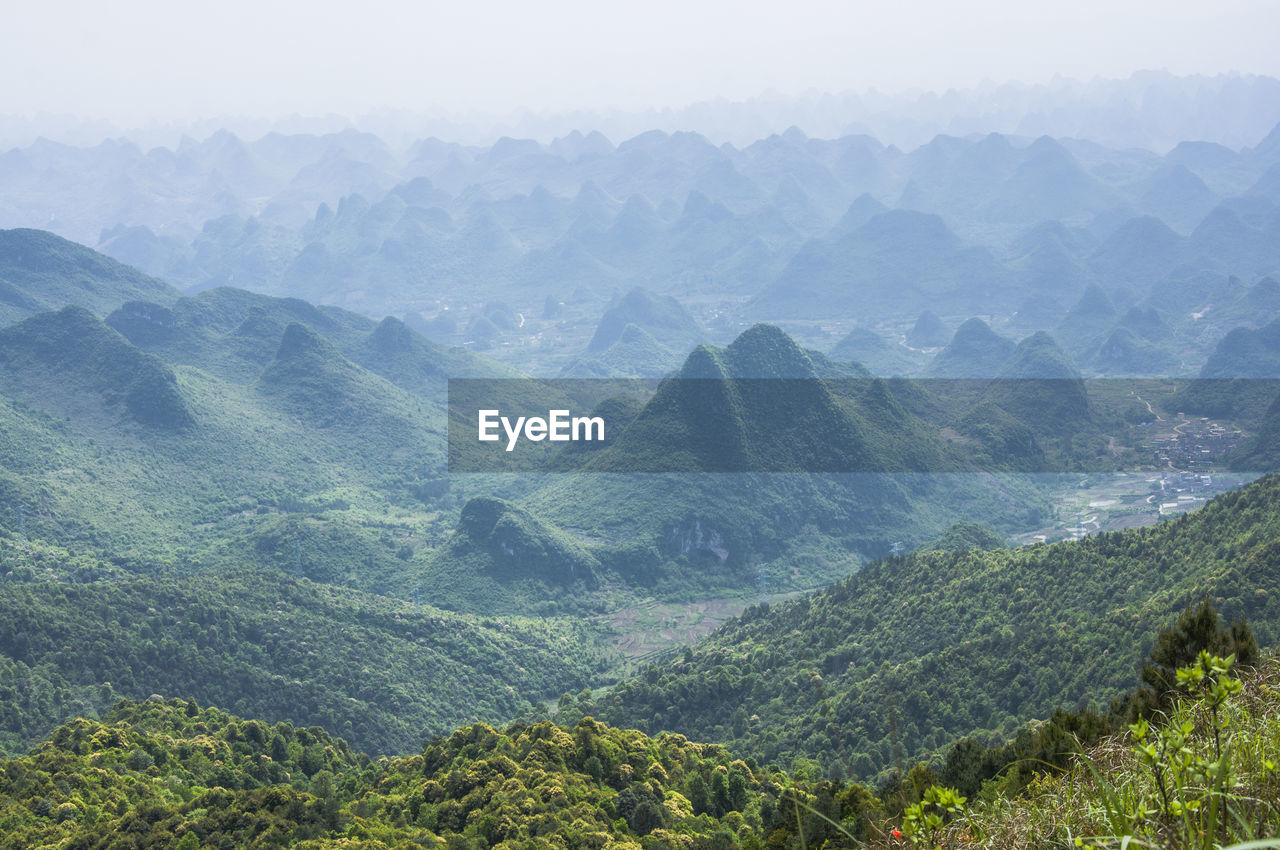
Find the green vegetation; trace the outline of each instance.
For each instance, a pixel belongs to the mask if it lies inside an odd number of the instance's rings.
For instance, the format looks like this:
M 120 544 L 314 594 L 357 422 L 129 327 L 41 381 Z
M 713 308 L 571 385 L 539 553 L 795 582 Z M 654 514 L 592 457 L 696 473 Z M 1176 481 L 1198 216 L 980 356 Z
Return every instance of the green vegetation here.
M 592 553 L 573 538 L 511 504 L 498 499 L 483 497 L 470 500 L 463 508 L 457 529 L 447 542 L 432 554 L 430 566 L 432 597 L 443 606 L 475 611 L 487 607 L 505 610 L 538 610 L 539 604 L 559 597 L 570 610 L 589 596 L 586 592 L 597 587 L 600 564 Z
M 478 718 L 496 722 L 521 715 L 544 700 L 594 681 L 611 662 L 596 628 L 583 621 L 463 615 L 296 579 L 268 570 L 214 569 L 189 578 L 172 575 L 125 577 L 92 563 L 65 564 L 62 571 L 70 581 L 49 581 L 60 553 L 45 553 L 45 565 L 24 564 L 24 545 L 3 550 L 7 579 L 0 587 L 0 688 L 0 748 L 20 751 L 56 724 L 79 714 L 91 717 L 122 696 L 139 700 L 154 692 L 219 703 L 248 716 L 330 727 L 370 753 L 404 753 L 424 739 Z
M 138 349 L 82 309 L 68 308 L 55 314 L 44 314 L 0 331 L 0 444 L 5 448 L 0 483 L 0 526 L 66 548 L 92 551 L 141 573 L 165 566 L 187 571 L 213 564 L 264 564 L 381 592 L 405 594 L 412 585 L 409 558 L 424 538 L 446 533 L 438 511 L 454 507 L 446 489 L 430 486 L 441 478 L 443 409 L 352 364 L 300 324 L 290 325 L 286 346 L 278 337 L 259 378 L 234 379 L 187 366 L 171 366 Z M 317 529 L 343 527 L 343 553 L 314 549 Z
M 1194 653 L 1194 660 L 1177 668 L 1172 688 L 1160 694 L 1165 709 L 1142 714 L 1119 735 L 1096 715 L 1057 713 L 1050 723 L 1027 725 L 1014 744 L 986 750 L 986 762 L 1005 760 L 986 776 L 956 769 L 982 764 L 983 747 L 967 739 L 955 747 L 940 772 L 921 762 L 873 792 L 860 785 L 823 779 L 818 763 L 800 758 L 790 773 L 667 732 L 654 737 L 575 716 L 568 694 L 561 698 L 562 722 L 524 721 L 501 728 L 478 722 L 428 742 L 418 754 L 374 761 L 319 728 L 244 719 L 182 699 L 119 702 L 99 720 L 78 718 L 61 726 L 27 755 L 0 759 L 0 847 L 429 847 L 433 848 L 580 847 L 650 850 L 693 848 L 804 850 L 811 847 L 1064 846 L 1216 847 L 1251 840 L 1273 847 L 1280 829 L 1275 743 L 1280 732 L 1280 663 L 1270 658 L 1252 670 L 1234 655 L 1219 657 L 1206 647 L 1247 634 L 1243 626 L 1225 631 L 1207 601 L 1160 633 L 1151 660 Z
M 375 765 L 317 727 L 304 728 L 239 719 L 214 708 L 202 709 L 193 701 L 152 699 L 145 702 L 121 702 L 100 721 L 77 719 L 62 726 L 28 756 L 0 760 L 0 847 L 73 846 L 149 847 L 263 847 L 290 844 L 327 834 L 337 822 L 336 796 L 352 783 L 377 772 Z
M 981 550 L 988 550 L 1004 548 L 1008 545 L 1004 537 L 991 528 L 977 523 L 961 522 L 953 525 L 940 537 L 923 549 L 927 551 L 940 551 L 951 550 L 964 551 L 976 549 Z
M 578 709 L 608 722 L 650 731 L 674 730 L 698 739 L 717 741 L 764 761 L 816 760 L 833 775 L 876 776 L 899 762 L 937 752 L 958 736 L 971 733 L 1011 736 L 1021 723 L 1087 699 L 1108 699 L 1128 689 L 1148 636 L 1190 602 L 1209 593 L 1227 613 L 1255 622 L 1261 643 L 1275 641 L 1280 588 L 1273 565 L 1280 528 L 1280 478 L 1270 477 L 1217 499 L 1198 512 L 1158 526 L 1104 534 L 1076 542 L 1011 549 L 926 552 L 877 562 L 821 593 L 772 606 L 755 606 L 676 658 L 652 666 L 598 698 L 576 703 Z
M 811 840 L 867 835 L 875 799 L 863 789 L 803 781 L 735 759 L 720 747 L 692 743 L 679 736 L 650 737 L 585 720 L 570 728 L 543 722 L 498 728 L 476 723 L 428 744 L 419 755 L 374 762 L 318 729 L 241 719 L 187 700 L 121 702 L 99 721 L 77 719 L 61 727 L 29 755 L 0 761 L 0 847 L 66 846 L 147 847 L 430 847 L 577 847 L 649 849 L 762 847 L 803 848 Z
M 1217 847 L 1280 847 L 1280 769 L 1275 745 L 1280 733 L 1280 666 L 1273 658 L 1255 670 L 1233 668 L 1234 656 L 1221 657 L 1202 650 L 1193 661 L 1177 670 L 1178 691 L 1168 710 L 1149 721 L 1141 718 L 1122 732 L 1096 742 L 1059 774 L 1037 777 L 1019 796 L 1000 793 L 995 782 L 983 790 L 983 799 L 940 831 L 939 841 L 980 840 L 995 846 L 1014 848 L 1043 846 L 1216 848 Z
M 178 297 L 178 291 L 169 285 L 85 247 L 45 231 L 28 229 L 0 230 L 0 327 L 40 313 L 74 305 L 101 316 L 118 306 L 123 300 L 141 299 L 170 303 Z

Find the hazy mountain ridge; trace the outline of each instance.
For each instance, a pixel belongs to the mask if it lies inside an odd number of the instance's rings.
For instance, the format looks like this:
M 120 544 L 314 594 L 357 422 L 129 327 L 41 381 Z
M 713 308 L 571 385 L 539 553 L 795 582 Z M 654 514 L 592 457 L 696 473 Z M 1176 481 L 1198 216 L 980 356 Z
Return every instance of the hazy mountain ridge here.
M 1219 298 L 1190 303 L 1183 294 L 1235 275 L 1249 285 L 1280 270 L 1280 217 L 1273 185 L 1280 149 L 1268 139 L 1239 151 L 1207 143 L 1184 143 L 1161 155 L 1070 138 L 1023 135 L 938 135 L 916 148 L 901 149 L 858 134 L 815 139 L 795 129 L 738 147 L 714 144 L 698 133 L 649 131 L 619 142 L 582 134 L 550 144 L 506 138 L 486 148 L 427 139 L 399 152 L 370 134 L 272 135 L 246 142 L 227 132 L 153 156 L 127 144 L 83 150 L 44 142 L 18 154 L 0 177 L 31 216 L 31 193 L 45 193 L 49 202 L 105 216 L 98 228 L 79 228 L 56 214 L 39 222 L 90 241 L 188 289 L 230 285 L 385 315 L 453 316 L 448 342 L 491 346 L 506 359 L 522 359 L 521 346 L 549 352 L 566 333 L 578 339 L 614 298 L 636 286 L 681 299 L 716 339 L 752 320 L 859 321 L 902 327 L 924 309 L 941 311 L 953 325 L 972 315 L 1003 317 L 1025 331 L 1048 329 L 1093 286 L 1122 312 L 1137 304 L 1170 311 L 1171 340 L 1146 342 L 1165 352 L 1138 350 L 1122 335 L 1099 353 L 1118 328 L 1097 326 L 1084 341 L 1066 339 L 1079 363 L 1091 370 L 1190 362 L 1193 372 L 1219 335 L 1253 318 L 1223 310 Z M 169 199 L 207 197 L 211 187 L 188 176 L 217 171 L 220 211 L 194 204 L 186 215 L 85 202 L 85 194 L 109 189 L 96 181 L 31 184 L 32 168 L 74 173 L 77 163 L 105 174 L 120 169 L 152 176 L 125 184 L 144 197 L 166 184 Z M 524 319 L 515 328 L 488 327 L 490 302 L 502 302 Z M 542 315 L 544 301 L 566 302 L 570 314 L 557 320 Z M 1165 92 L 1157 74 L 1143 84 Z M 560 351 L 556 371 L 569 364 Z
M 1247 615 L 1264 643 L 1274 641 L 1276 513 L 1280 482 L 1273 476 L 1219 498 L 1199 512 L 1154 527 L 1102 535 L 1082 541 L 1011 549 L 928 552 L 881 561 L 824 591 L 782 604 L 756 606 L 683 655 L 654 665 L 598 698 L 578 702 L 579 710 L 609 722 L 721 741 L 762 759 L 815 758 L 832 769 L 867 776 L 892 764 L 897 746 L 913 759 L 952 739 L 947 727 L 1009 730 L 1028 716 L 1044 717 L 1056 707 L 1085 698 L 1102 699 L 1131 687 L 1139 659 L 1154 628 L 1206 593 L 1219 599 L 1232 616 Z

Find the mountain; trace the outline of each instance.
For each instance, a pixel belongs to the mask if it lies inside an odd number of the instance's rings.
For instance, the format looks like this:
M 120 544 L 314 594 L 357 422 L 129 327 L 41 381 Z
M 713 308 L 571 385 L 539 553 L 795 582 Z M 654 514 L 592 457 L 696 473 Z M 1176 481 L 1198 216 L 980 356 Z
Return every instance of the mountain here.
M 464 498 L 477 493 L 464 483 L 454 492 L 444 470 L 446 378 L 455 375 L 515 376 L 509 367 L 430 343 L 393 318 L 380 323 L 341 310 L 221 288 L 174 301 L 172 308 L 149 302 L 127 302 L 103 323 L 80 307 L 42 314 L 0 331 L 0 434 L 4 448 L 0 487 L 6 495 L 0 526 L 63 546 L 106 552 L 129 572 L 146 572 L 160 562 L 190 573 L 215 564 L 271 566 L 334 584 L 406 597 L 413 594 L 414 551 L 443 541 Z
M 593 456 L 588 469 L 619 472 L 652 470 L 697 472 L 794 471 L 869 471 L 899 469 L 896 460 L 927 449 L 912 447 L 904 440 L 898 445 L 868 443 L 868 436 L 819 379 L 810 358 L 784 333 L 774 326 L 758 325 L 746 331 L 721 352 L 705 345 L 694 350 L 676 376 L 662 383 L 653 397 L 610 448 Z M 864 415 L 880 424 L 892 417 L 906 418 L 905 411 L 897 410 L 886 395 L 884 407 L 864 406 Z M 930 461 L 919 457 L 917 464 L 928 468 Z M 894 452 L 893 459 L 879 452 Z
M 1143 211 L 1164 221 L 1183 233 L 1188 233 L 1209 213 L 1219 198 L 1196 173 L 1178 162 L 1161 168 L 1134 187 L 1138 195 L 1138 203 Z
M 162 361 L 137 349 L 83 307 L 67 307 L 55 313 L 42 313 L 0 331 L 0 361 L 13 378 L 28 384 L 49 381 L 57 384 L 59 401 L 70 406 L 89 395 L 95 398 L 103 413 L 114 415 L 118 412 L 138 424 L 177 431 L 192 424 L 193 416 L 179 389 L 174 374 Z
M 1227 417 L 1251 424 L 1261 420 L 1276 395 L 1276 377 L 1280 376 L 1280 318 L 1260 328 L 1237 328 L 1220 339 L 1196 380 L 1179 390 L 1173 401 L 1181 409 L 1204 416 Z
M 1098 371 L 1109 376 L 1164 376 L 1175 374 L 1180 363 L 1163 348 L 1153 344 L 1127 327 L 1117 327 L 1098 348 L 1091 362 Z
M 1280 318 L 1258 329 L 1236 328 L 1220 340 L 1201 372 L 1200 377 L 1212 379 L 1246 378 L 1280 378 Z
M 1099 346 L 1116 321 L 1117 313 L 1115 306 L 1105 292 L 1098 285 L 1090 285 L 1053 330 L 1056 339 L 1066 340 L 1072 353 L 1080 357 L 1092 352 Z
M 748 306 L 750 315 L 762 318 L 798 318 L 820 314 L 866 320 L 914 312 L 926 304 L 947 311 L 972 311 L 977 305 L 997 303 L 1009 296 L 1014 278 L 985 248 L 966 246 L 934 215 L 898 209 L 875 217 L 850 233 L 838 233 L 808 242 L 793 257 L 775 282 L 766 287 Z
M 22 751 L 58 723 L 105 710 L 122 697 L 140 700 L 155 692 L 231 705 L 273 723 L 286 720 L 302 725 L 329 723 L 360 747 L 376 753 L 398 753 L 416 748 L 421 740 L 483 717 L 499 722 L 528 709 L 530 700 L 546 699 L 585 684 L 604 662 L 589 626 L 563 621 L 480 618 L 314 583 L 272 570 L 224 568 L 189 576 L 154 574 L 75 582 L 50 580 L 45 574 L 6 582 L 0 594 L 0 662 L 5 668 L 6 710 L 0 734 L 6 749 Z M 21 555 L 11 537 L 3 543 L 9 563 L 25 571 L 90 559 L 39 546 L 44 562 Z
M 837 342 L 828 354 L 833 360 L 857 362 L 878 375 L 895 375 L 913 372 L 918 368 L 919 362 L 912 351 L 891 341 L 870 328 L 858 326 L 854 328 Z
M 1003 367 L 1016 348 L 1014 342 L 998 335 L 983 321 L 975 317 L 968 320 L 959 327 L 948 344 L 936 354 L 925 370 L 925 374 L 931 377 L 962 378 L 994 377 Z
M 1121 200 L 1117 192 L 1095 176 L 1086 172 L 1079 161 L 1059 142 L 1046 136 L 1041 136 L 1020 152 L 1020 161 L 1008 178 L 995 184 L 980 214 L 985 218 L 1015 226 L 1028 222 L 1055 221 L 1078 224 L 1084 223 L 1094 216 L 1120 206 Z M 983 169 L 990 174 L 992 169 Z
M 662 344 L 644 328 L 628 323 L 617 338 L 605 349 L 597 354 L 588 354 L 577 357 L 561 370 L 561 377 L 572 378 L 642 377 L 661 377 L 679 366 L 681 355 L 675 350 Z
M 1271 554 L 1280 536 L 1280 479 L 1273 476 L 1218 498 L 1196 513 L 1153 527 L 1099 535 L 1081 541 L 1010 549 L 927 552 L 879 561 L 826 590 L 788 602 L 754 606 L 679 657 L 656 663 L 595 699 L 579 701 L 579 709 L 606 722 L 721 742 L 758 759 L 813 758 L 830 771 L 868 777 L 900 758 L 915 759 L 946 745 L 960 729 L 1008 734 L 1024 720 L 1085 699 L 1104 700 L 1129 688 L 1155 628 L 1207 593 L 1217 598 L 1228 616 L 1248 616 L 1263 643 L 1274 640 L 1278 585 Z
M 595 551 L 606 583 L 617 582 L 666 594 L 689 594 L 717 587 L 740 586 L 749 563 L 793 563 L 780 581 L 800 587 L 841 562 L 810 558 L 811 546 L 824 539 L 859 558 L 886 551 L 896 540 L 924 541 L 943 533 L 953 521 L 1006 512 L 1000 491 L 1010 484 L 912 472 L 957 472 L 976 459 L 973 446 L 949 442 L 939 435 L 966 400 L 934 397 L 917 387 L 870 378 L 865 372 L 838 372 L 819 380 L 818 363 L 782 331 L 762 324 L 744 332 L 724 349 L 703 345 L 693 351 L 678 372 L 663 381 L 606 446 L 573 455 L 562 476 L 543 482 L 518 502 L 529 514 L 585 540 L 601 541 Z M 1040 511 L 1042 495 L 1028 490 L 1016 498 L 1028 500 L 1017 510 Z
M 984 393 L 985 398 L 1040 433 L 1070 437 L 1090 429 L 1093 424 L 1089 398 L 1083 380 L 1069 357 L 1046 332 L 1040 331 L 1021 341 Z
M 925 547 L 923 551 L 946 551 L 991 550 L 1005 548 L 1008 544 L 1004 537 L 993 529 L 976 523 L 955 523 L 940 537 Z
M 1148 216 L 1127 220 L 1108 237 L 1088 258 L 1088 266 L 1105 290 L 1112 293 L 1119 285 L 1138 286 L 1150 286 L 1176 269 L 1186 254 L 1186 241 L 1161 220 Z
M 106 322 L 135 345 L 172 363 L 191 366 L 240 383 L 254 380 L 276 355 L 286 326 L 294 323 L 308 328 L 336 347 L 342 356 L 409 392 L 437 394 L 443 391 L 447 377 L 515 377 L 521 373 L 476 353 L 435 343 L 391 316 L 380 322 L 333 306 L 318 307 L 300 299 L 272 297 L 229 287 L 218 287 L 175 300 L 169 307 L 147 302 L 128 302 L 107 316 Z
M 1119 327 L 1133 332 L 1147 342 L 1156 343 L 1165 341 L 1172 335 L 1172 329 L 1159 310 L 1154 307 L 1140 307 L 1136 306 L 1129 308 L 1120 320 Z
M 337 426 L 386 434 L 411 445 L 416 441 L 409 436 L 417 423 L 394 410 L 396 390 L 344 358 L 335 347 L 306 325 L 291 322 L 284 330 L 275 357 L 266 365 L 257 382 L 258 390 L 271 398 L 276 405 L 314 426 L 324 428 Z
M 600 354 L 621 340 L 629 325 L 643 331 L 661 345 L 678 352 L 684 352 L 698 344 L 705 334 L 696 321 L 677 300 L 668 296 L 659 296 L 637 287 L 615 302 L 606 310 L 586 348 L 589 354 Z
M 944 346 L 949 338 L 946 327 L 938 317 L 932 311 L 926 310 L 920 314 L 912 328 L 906 335 L 906 344 L 913 348 L 932 348 Z
M 574 598 L 598 587 L 599 560 L 579 542 L 518 507 L 500 499 L 481 497 L 469 500 L 462 510 L 456 529 L 444 545 L 430 556 L 430 565 L 423 575 L 429 597 L 445 607 L 473 610 L 504 608 L 511 611 L 528 610 L 545 601 L 559 599 L 565 608 L 574 608 Z
M 75 305 L 101 317 L 127 300 L 145 300 L 170 303 L 180 294 L 169 285 L 85 247 L 45 231 L 26 229 L 0 230 L 0 327 L 43 312 Z
M 1257 420 L 1256 431 L 1253 436 L 1234 451 L 1229 458 L 1231 468 L 1242 471 L 1255 472 L 1261 471 L 1268 472 L 1280 469 L 1280 393 L 1272 402 Z M 1250 387 L 1254 395 L 1262 395 L 1267 391 L 1268 386 Z M 1275 389 L 1276 382 L 1268 381 L 1269 389 Z

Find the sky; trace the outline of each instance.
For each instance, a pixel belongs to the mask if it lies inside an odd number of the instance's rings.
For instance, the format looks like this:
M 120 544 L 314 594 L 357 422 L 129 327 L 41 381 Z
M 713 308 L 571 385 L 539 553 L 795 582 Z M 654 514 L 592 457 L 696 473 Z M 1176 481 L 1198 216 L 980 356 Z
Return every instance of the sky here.
M 717 98 L 744 100 L 766 92 L 946 90 L 993 82 L 1047 83 L 1057 75 L 1078 79 L 1126 77 L 1141 69 L 1167 70 L 1178 75 L 1234 72 L 1280 76 L 1280 4 L 1272 0 L 1219 0 L 1215 3 L 1137 0 L 867 2 L 863 0 L 652 0 L 624 3 L 605 0 L 479 0 L 456 2 L 221 0 L 214 2 L 64 0 L 38 3 L 4 0 L 6 25 L 0 32 L 0 114 L 29 116 L 46 111 L 124 123 L 198 119 L 218 115 L 362 114 L 379 108 L 448 113 L 669 108 Z

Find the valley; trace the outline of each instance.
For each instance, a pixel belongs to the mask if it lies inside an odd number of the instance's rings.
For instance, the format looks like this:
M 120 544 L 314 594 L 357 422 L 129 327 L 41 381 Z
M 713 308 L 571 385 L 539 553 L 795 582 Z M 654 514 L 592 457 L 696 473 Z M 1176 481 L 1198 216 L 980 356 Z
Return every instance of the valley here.
M 447 138 L 355 129 L 234 132 L 224 126 L 148 147 L 145 133 L 87 144 L 40 138 L 0 155 L 0 847 L 428 847 L 438 850 L 774 850 L 941 845 L 945 830 L 1006 847 L 977 828 L 1022 811 L 1028 846 L 1057 846 L 1084 834 L 1099 846 L 1185 846 L 1178 824 L 1218 845 L 1276 835 L 1280 814 L 1254 802 L 1275 790 L 1273 692 L 1280 596 L 1280 132 L 1277 80 L 1207 78 L 1160 73 L 1036 96 L 1083 111 L 1001 118 L 1024 94 L 950 93 L 939 101 L 986 104 L 983 111 L 933 130 L 849 102 L 825 101 L 865 120 L 824 133 L 793 126 L 744 134 L 651 125 L 615 138 L 587 127 L 552 138 Z M 1097 796 L 1105 773 L 1145 808 L 1117 813 L 1107 800 L 1053 822 L 1041 792 Z M 1214 791 L 1236 820 L 1206 825 L 1202 777 L 1234 774 Z M 1186 111 L 1193 102 L 1223 128 L 1214 134 Z M 1175 750 L 1198 767 L 1151 766 Z M 779 96 L 778 115 L 808 101 Z

